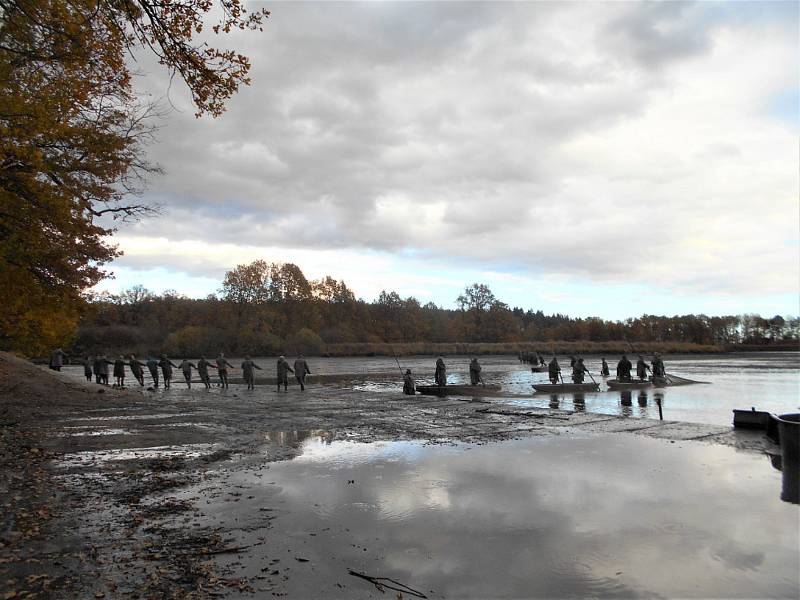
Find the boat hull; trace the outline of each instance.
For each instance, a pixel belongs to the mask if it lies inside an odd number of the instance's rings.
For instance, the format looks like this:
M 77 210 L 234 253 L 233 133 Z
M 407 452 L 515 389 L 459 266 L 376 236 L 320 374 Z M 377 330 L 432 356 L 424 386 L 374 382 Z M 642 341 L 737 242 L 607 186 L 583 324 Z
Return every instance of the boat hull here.
M 764 411 L 734 409 L 733 426 L 736 428 L 745 428 L 765 430 L 768 428 L 771 418 L 771 413 Z
M 573 383 L 564 383 L 562 384 L 535 384 L 532 386 L 536 392 L 562 393 L 565 392 L 590 392 L 599 391 L 599 386 L 595 383 L 583 383 L 579 384 Z
M 653 382 L 649 381 L 642 381 L 620 382 L 615 379 L 605 382 L 610 390 L 625 390 L 644 389 L 653 387 Z
M 501 386 L 497 385 L 479 385 L 475 386 L 467 385 L 449 385 L 440 387 L 438 386 L 422 386 L 418 385 L 416 388 L 417 392 L 426 395 L 446 396 L 451 395 L 459 395 L 476 397 L 479 396 L 489 395 L 500 391 Z
M 548 372 L 548 367 L 546 366 L 533 366 L 535 367 L 531 367 L 531 371 L 536 373 L 547 372 Z

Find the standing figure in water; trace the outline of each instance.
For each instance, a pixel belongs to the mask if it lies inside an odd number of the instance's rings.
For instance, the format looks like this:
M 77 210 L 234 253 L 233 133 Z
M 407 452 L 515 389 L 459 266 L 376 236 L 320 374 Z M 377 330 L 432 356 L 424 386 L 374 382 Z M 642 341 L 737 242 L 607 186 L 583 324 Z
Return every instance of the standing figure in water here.
M 469 365 L 470 383 L 473 387 L 481 383 L 481 376 L 480 374 L 482 369 L 477 359 L 478 358 L 472 358 Z
M 120 388 L 124 387 L 125 369 L 125 363 L 124 358 L 121 354 L 114 362 L 113 374 L 115 379 L 115 383 L 116 387 Z
M 245 359 L 241 365 L 241 368 L 243 372 L 243 377 L 247 385 L 247 389 L 250 390 L 254 389 L 254 379 L 255 381 L 254 369 L 262 370 L 263 369 L 252 361 L 249 355 L 245 355 Z
M 434 379 L 437 386 L 442 387 L 446 386 L 447 380 L 446 367 L 442 357 L 441 356 L 437 358 L 435 370 L 435 375 Z
M 196 365 L 188 360 L 189 359 L 184 358 L 180 364 L 180 368 L 189 389 L 191 388 L 191 372 L 192 368 L 197 369 Z
M 557 384 L 559 380 L 561 370 L 555 354 L 554 353 L 553 357 L 548 366 L 548 372 L 549 378 L 552 384 Z
M 57 348 L 51 355 L 49 364 L 49 368 L 53 370 L 60 371 L 63 364 L 63 360 L 65 355 L 61 348 Z
M 539 366 L 545 366 L 545 360 L 542 355 L 542 354 L 537 352 L 537 355 Z
M 101 355 L 96 355 L 93 359 L 93 368 L 96 384 L 101 384 L 102 383 L 100 371 L 101 367 Z
M 638 378 L 643 381 L 647 378 L 647 372 L 651 370 L 650 367 L 643 358 L 641 354 L 640 356 L 639 354 L 636 369 Z
M 664 361 L 661 358 L 659 353 L 656 353 L 652 361 L 652 372 L 654 377 L 662 378 L 666 377 Z
M 159 387 L 159 370 L 158 372 L 159 364 L 159 360 L 153 357 L 147 358 L 146 364 L 153 380 L 154 387 L 157 388 Z
M 583 358 L 578 358 L 574 366 L 573 365 L 572 379 L 574 383 L 579 384 L 584 383 L 584 375 L 587 370 L 584 364 Z
M 403 393 L 406 395 L 416 395 L 416 390 L 415 381 L 413 377 L 410 369 L 406 369 L 403 381 Z
M 200 377 L 204 384 L 207 390 L 211 388 L 209 373 L 208 369 L 211 368 L 217 369 L 217 366 L 210 362 L 202 355 L 197 364 L 197 369 Z
M 284 388 L 284 391 L 288 391 L 288 372 L 294 372 L 292 368 L 289 365 L 284 356 L 280 356 L 277 362 L 276 368 L 277 370 L 277 392 L 279 392 L 282 384 Z
M 601 373 L 602 376 L 609 376 L 610 374 L 609 367 L 607 363 L 605 358 L 603 356 L 602 360 Z
M 304 385 L 307 374 L 311 374 L 310 368 L 308 367 L 307 362 L 302 354 L 297 357 L 294 363 L 294 371 L 295 377 L 300 385 L 302 391 L 304 391 Z
M 92 381 L 93 374 L 92 365 L 94 360 L 93 357 L 87 356 L 84 362 L 84 375 L 88 383 Z
M 142 367 L 146 366 L 146 364 L 136 359 L 135 355 L 131 353 L 129 360 L 129 367 L 131 370 L 133 375 L 138 382 L 140 386 L 144 386 L 144 375 Z
M 228 383 L 228 374 L 227 367 L 234 368 L 233 365 L 228 362 L 224 355 L 224 353 L 220 353 L 216 360 L 219 378 L 220 380 L 220 386 L 227 390 L 229 386 Z
M 178 368 L 178 365 L 176 365 L 169 360 L 166 354 L 162 354 L 160 360 L 158 364 L 161 368 L 164 384 L 164 389 L 169 389 L 171 381 L 172 373 L 172 368 Z
M 623 355 L 621 359 L 618 363 L 616 371 L 617 380 L 621 382 L 631 382 L 631 370 L 633 366 L 631 362 L 628 360 L 626 355 Z
M 106 359 L 105 355 L 101 355 L 97 360 L 96 364 L 97 366 L 95 371 L 97 375 L 99 384 L 100 383 L 108 386 L 109 380 L 109 365 L 115 364 L 110 361 Z

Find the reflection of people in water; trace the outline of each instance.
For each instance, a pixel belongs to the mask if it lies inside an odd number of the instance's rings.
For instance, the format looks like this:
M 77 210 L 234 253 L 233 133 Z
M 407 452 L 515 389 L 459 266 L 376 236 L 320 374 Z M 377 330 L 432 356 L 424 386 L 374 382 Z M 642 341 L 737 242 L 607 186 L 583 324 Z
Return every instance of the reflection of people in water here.
M 549 407 L 552 409 L 558 409 L 559 407 L 559 398 L 558 394 L 551 394 L 550 398 Z
M 622 391 L 620 392 L 621 404 L 624 406 L 631 406 L 632 404 L 632 393 L 629 391 Z
M 641 406 L 647 406 L 648 400 L 648 396 L 646 391 L 642 390 L 639 394 L 637 398 L 638 404 Z

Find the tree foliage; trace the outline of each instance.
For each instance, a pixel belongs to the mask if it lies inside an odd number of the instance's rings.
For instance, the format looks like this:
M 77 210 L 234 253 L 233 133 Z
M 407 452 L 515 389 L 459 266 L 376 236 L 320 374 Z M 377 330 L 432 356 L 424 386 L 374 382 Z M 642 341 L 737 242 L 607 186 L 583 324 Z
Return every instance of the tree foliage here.
M 32 353 L 68 340 L 82 306 L 82 293 L 107 275 L 102 268 L 120 253 L 108 241 L 115 220 L 137 219 L 153 210 L 134 199 L 148 177 L 159 170 L 145 159 L 145 147 L 152 139 L 156 108 L 137 100 L 125 54 L 142 44 L 156 53 L 164 66 L 184 78 L 200 114 L 219 115 L 226 101 L 247 79 L 248 59 L 232 51 L 215 49 L 197 37 L 203 32 L 205 15 L 217 5 L 223 18 L 212 29 L 216 34 L 238 29 L 259 29 L 268 13 L 263 10 L 247 15 L 239 0 L 0 0 L 0 301 L 4 306 L 0 320 L 0 347 Z

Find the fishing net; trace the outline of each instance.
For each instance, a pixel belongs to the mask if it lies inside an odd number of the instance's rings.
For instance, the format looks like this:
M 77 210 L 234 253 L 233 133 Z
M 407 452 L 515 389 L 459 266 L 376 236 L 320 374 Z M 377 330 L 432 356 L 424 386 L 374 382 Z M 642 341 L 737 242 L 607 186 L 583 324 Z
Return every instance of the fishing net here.
M 667 385 L 678 385 L 701 384 L 705 384 L 710 382 L 706 382 L 689 379 L 670 374 L 666 374 L 664 378 L 662 378 L 666 380 Z

